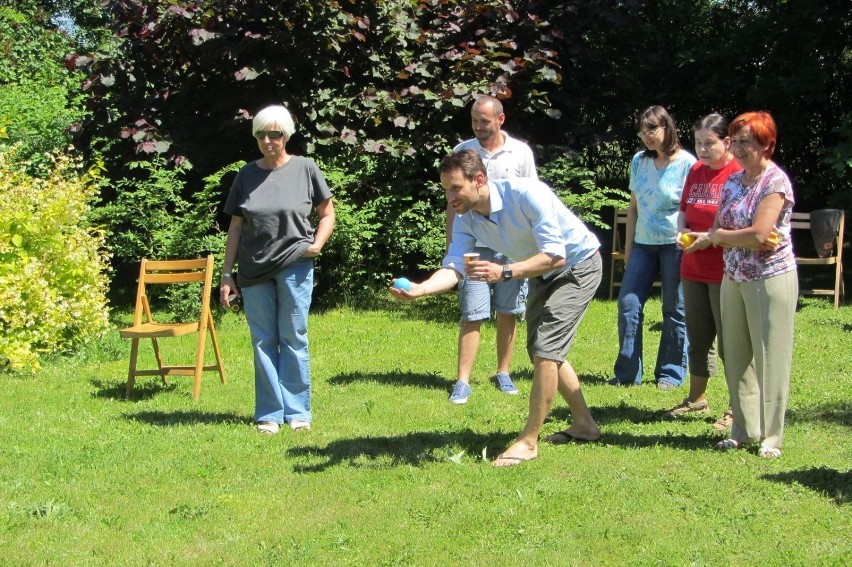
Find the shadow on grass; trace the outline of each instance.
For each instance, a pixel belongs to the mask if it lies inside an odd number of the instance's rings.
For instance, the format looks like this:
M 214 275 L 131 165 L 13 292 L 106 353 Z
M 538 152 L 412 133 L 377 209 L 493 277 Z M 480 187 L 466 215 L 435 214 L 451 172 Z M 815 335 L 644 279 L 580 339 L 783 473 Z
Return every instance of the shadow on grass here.
M 605 444 L 629 448 L 639 448 L 661 446 L 669 447 L 675 449 L 694 451 L 699 450 L 714 451 L 715 443 L 718 439 L 711 436 L 691 436 L 679 433 L 653 434 L 648 435 L 628 433 L 607 433 L 604 429 L 600 442 Z
M 787 423 L 812 422 L 825 422 L 848 426 L 852 425 L 852 402 L 848 401 L 840 401 L 814 407 L 794 408 L 788 408 L 786 419 Z
M 590 407 L 591 412 L 599 426 L 603 426 L 613 423 L 626 422 L 638 424 L 645 423 L 654 423 L 666 421 L 663 417 L 663 412 L 659 411 L 643 409 L 631 406 L 621 401 L 618 406 L 610 406 Z M 568 421 L 572 418 L 568 406 L 561 405 L 551 411 L 550 417 L 560 420 Z
M 128 401 L 125 397 L 126 389 L 126 382 L 116 383 L 108 383 L 98 380 L 91 380 L 90 382 L 96 389 L 91 396 L 99 398 L 122 400 L 131 402 L 149 399 L 157 395 L 175 390 L 178 386 L 175 382 L 171 382 L 164 385 L 158 380 L 150 380 L 140 381 L 137 379 L 132 396 Z
M 346 385 L 358 382 L 372 382 L 380 384 L 417 387 L 429 390 L 451 390 L 455 380 L 446 378 L 436 373 L 417 373 L 398 371 L 400 372 L 380 372 L 376 373 L 362 372 L 352 372 L 339 374 L 330 378 L 329 383 L 335 385 Z M 581 384 L 591 385 L 596 384 L 602 384 L 607 381 L 607 377 L 599 375 L 580 375 Z M 533 372 L 529 369 L 524 369 L 512 373 L 513 380 L 533 382 Z
M 581 386 L 586 385 L 602 385 L 607 383 L 610 377 L 602 375 L 582 374 L 578 374 L 578 376 Z
M 451 390 L 455 381 L 447 379 L 436 373 L 416 373 L 399 371 L 401 372 L 383 372 L 375 373 L 353 372 L 335 375 L 327 381 L 332 385 L 345 385 L 360 382 L 372 382 L 387 385 L 410 386 L 433 390 Z
M 600 442 L 607 445 L 636 448 L 657 446 L 661 445 L 683 450 L 712 450 L 717 439 L 714 435 L 691 436 L 673 432 L 678 428 L 679 422 L 671 419 L 664 418 L 662 410 L 650 410 L 633 407 L 622 402 L 616 406 L 591 407 L 591 411 L 598 424 L 603 430 Z M 656 424 L 658 423 L 670 424 L 672 431 L 662 434 L 645 434 L 641 432 L 641 424 Z M 607 425 L 624 422 L 636 425 L 636 432 L 626 433 L 610 433 L 606 430 Z M 567 407 L 562 406 L 552 410 L 548 419 L 566 422 L 571 422 L 571 414 Z M 714 419 L 710 417 L 699 420 L 710 423 Z
M 533 369 L 529 368 L 518 370 L 510 370 L 512 380 L 515 381 L 521 380 L 524 381 L 532 382 L 533 378 Z
M 141 422 L 160 427 L 168 427 L 189 425 L 222 424 L 232 424 L 249 425 L 253 424 L 253 419 L 247 415 L 228 412 L 179 411 L 172 412 L 154 411 L 144 411 L 136 413 L 126 413 L 122 416 L 129 420 Z
M 799 484 L 832 499 L 839 505 L 849 504 L 852 500 L 852 470 L 843 472 L 825 467 L 813 467 L 804 469 L 761 475 L 761 479 L 789 484 Z
M 300 473 L 322 472 L 329 468 L 341 465 L 356 467 L 390 467 L 404 465 L 420 465 L 424 463 L 447 459 L 452 451 L 461 450 L 469 457 L 477 458 L 485 448 L 490 458 L 495 458 L 516 436 L 512 433 L 479 433 L 467 429 L 462 431 L 452 432 L 415 432 L 393 436 L 347 438 L 333 441 L 324 447 L 314 446 L 304 446 L 287 449 L 287 457 L 318 458 L 324 461 L 314 464 L 296 464 L 293 471 Z
M 439 323 L 458 323 L 459 317 L 459 311 L 457 295 L 454 293 L 424 298 L 415 302 L 401 302 L 391 299 L 386 309 L 391 310 L 395 309 L 400 311 L 407 318 Z

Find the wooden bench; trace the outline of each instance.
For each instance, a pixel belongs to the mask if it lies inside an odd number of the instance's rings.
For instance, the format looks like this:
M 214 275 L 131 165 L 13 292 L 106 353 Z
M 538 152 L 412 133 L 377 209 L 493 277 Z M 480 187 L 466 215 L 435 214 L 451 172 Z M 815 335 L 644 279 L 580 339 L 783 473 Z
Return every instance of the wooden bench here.
M 841 298 L 844 294 L 844 286 L 842 268 L 842 251 L 845 222 L 845 211 L 840 211 L 839 227 L 834 237 L 834 241 L 829 255 L 825 257 L 816 256 L 806 256 L 802 254 L 795 248 L 797 266 L 834 266 L 834 287 L 830 289 L 826 288 L 820 289 L 799 289 L 800 295 L 813 296 L 833 296 L 835 309 L 839 308 Z M 805 241 L 812 242 L 811 221 L 811 213 L 805 212 L 793 212 L 791 218 L 791 227 L 794 238 L 794 243 Z M 807 231 L 807 235 L 802 234 L 796 239 L 796 231 Z

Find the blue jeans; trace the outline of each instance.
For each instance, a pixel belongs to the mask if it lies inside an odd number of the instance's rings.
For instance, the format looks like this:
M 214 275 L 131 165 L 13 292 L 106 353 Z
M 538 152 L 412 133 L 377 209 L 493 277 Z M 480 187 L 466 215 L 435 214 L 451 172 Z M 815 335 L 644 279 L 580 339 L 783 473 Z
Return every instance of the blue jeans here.
M 654 374 L 657 381 L 681 385 L 686 375 L 688 342 L 686 336 L 682 289 L 680 281 L 680 266 L 682 253 L 675 244 L 659 245 L 634 244 L 631 253 L 618 298 L 618 329 L 620 349 L 614 366 L 615 378 L 621 384 L 641 384 L 643 373 L 643 334 L 644 306 L 649 296 L 658 273 L 661 277 L 662 291 L 662 331 Z
M 245 314 L 250 330 L 254 354 L 256 402 L 255 409 L 255 422 L 288 423 L 295 420 L 311 422 L 312 418 L 310 402 L 310 371 L 307 330 L 308 316 L 313 286 L 313 259 L 300 259 L 277 273 L 273 279 L 242 289 Z

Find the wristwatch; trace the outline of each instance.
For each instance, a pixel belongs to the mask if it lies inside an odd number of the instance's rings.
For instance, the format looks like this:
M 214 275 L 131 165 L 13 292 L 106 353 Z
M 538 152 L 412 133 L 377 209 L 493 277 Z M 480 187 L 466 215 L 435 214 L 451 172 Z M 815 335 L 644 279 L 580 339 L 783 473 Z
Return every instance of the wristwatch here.
M 502 281 L 507 282 L 511 280 L 513 276 L 513 273 L 511 268 L 508 264 L 503 266 L 502 275 Z

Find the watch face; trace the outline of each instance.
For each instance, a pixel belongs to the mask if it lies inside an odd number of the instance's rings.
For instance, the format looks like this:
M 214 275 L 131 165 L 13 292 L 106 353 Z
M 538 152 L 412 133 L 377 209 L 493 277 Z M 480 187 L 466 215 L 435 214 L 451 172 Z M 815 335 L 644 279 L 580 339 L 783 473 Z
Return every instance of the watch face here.
M 511 279 L 513 274 L 511 268 L 508 266 L 504 266 L 502 275 L 504 280 L 509 280 Z

